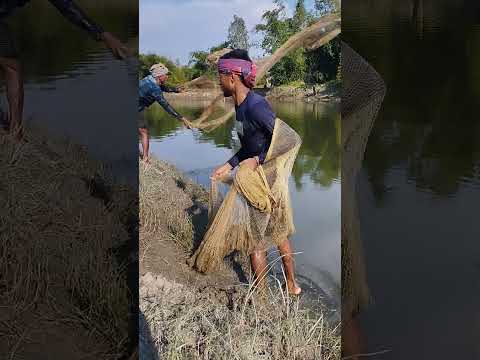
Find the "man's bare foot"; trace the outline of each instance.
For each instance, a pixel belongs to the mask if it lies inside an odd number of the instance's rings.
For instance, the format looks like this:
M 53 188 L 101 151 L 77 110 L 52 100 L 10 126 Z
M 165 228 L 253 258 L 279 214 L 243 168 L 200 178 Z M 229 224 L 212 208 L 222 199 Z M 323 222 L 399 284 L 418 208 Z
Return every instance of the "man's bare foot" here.
M 140 152 L 140 157 L 141 159 L 144 163 L 149 164 L 150 162 L 149 156 L 145 156 L 141 153 Z
M 294 295 L 300 295 L 300 294 L 302 291 L 302 289 L 297 285 L 295 281 L 287 281 L 287 289 L 289 294 Z

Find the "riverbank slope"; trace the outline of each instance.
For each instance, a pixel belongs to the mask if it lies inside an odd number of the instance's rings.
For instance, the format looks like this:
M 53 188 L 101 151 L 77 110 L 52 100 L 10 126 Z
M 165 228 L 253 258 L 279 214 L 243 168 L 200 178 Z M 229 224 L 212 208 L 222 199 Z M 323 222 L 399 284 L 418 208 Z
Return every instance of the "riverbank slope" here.
M 304 306 L 302 298 L 293 298 L 281 290 L 282 279 L 277 283 L 273 280 L 269 290 L 261 295 L 249 285 L 250 273 L 247 260 L 241 256 L 233 256 L 226 259 L 221 269 L 212 274 L 201 275 L 187 267 L 186 261 L 203 236 L 207 223 L 208 194 L 205 189 L 194 183 L 166 162 L 153 158 L 150 164 L 140 164 L 140 322 L 141 336 L 140 347 L 141 359 L 163 358 L 224 360 L 229 359 L 340 359 L 340 341 L 339 328 L 328 324 L 323 314 Z

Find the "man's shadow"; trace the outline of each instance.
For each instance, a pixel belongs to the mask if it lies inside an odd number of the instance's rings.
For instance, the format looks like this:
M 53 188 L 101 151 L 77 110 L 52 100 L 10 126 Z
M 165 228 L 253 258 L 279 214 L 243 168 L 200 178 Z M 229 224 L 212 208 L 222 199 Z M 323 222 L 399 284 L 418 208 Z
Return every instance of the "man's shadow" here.
M 139 349 L 138 360 L 160 360 L 156 346 L 151 334 L 150 328 L 148 324 L 142 311 L 140 309 L 138 318 L 139 322 L 138 327 L 139 325 Z

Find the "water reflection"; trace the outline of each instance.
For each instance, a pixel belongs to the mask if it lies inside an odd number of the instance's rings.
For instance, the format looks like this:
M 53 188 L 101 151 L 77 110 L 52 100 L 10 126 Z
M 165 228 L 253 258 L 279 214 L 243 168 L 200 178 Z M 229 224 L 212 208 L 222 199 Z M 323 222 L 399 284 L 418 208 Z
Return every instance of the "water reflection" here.
M 480 202 L 480 124 L 478 120 L 479 71 L 480 55 L 478 44 L 480 37 L 478 22 L 478 2 L 445 0 L 441 1 L 414 0 L 401 2 L 392 0 L 363 2 L 345 1 L 342 13 L 342 38 L 368 60 L 386 81 L 388 92 L 368 141 L 359 188 L 362 237 L 366 251 L 368 278 L 375 304 L 362 315 L 370 352 L 390 347 L 393 352 L 379 357 L 385 359 L 470 359 L 479 358 L 480 350 L 470 334 L 479 332 L 479 320 L 466 320 L 478 315 L 476 305 L 480 300 L 477 265 L 480 248 L 474 239 L 480 238 L 480 231 L 474 204 Z M 453 335 L 448 329 L 456 329 Z
M 66 136 L 74 142 L 85 145 L 92 155 L 111 167 L 115 174 L 135 184 L 138 177 L 138 131 L 136 127 L 138 86 L 138 72 L 135 60 L 123 61 L 115 60 L 103 44 L 95 42 L 87 34 L 70 23 L 47 1 L 30 1 L 28 5 L 16 11 L 7 19 L 18 47 L 25 72 L 25 103 L 24 112 L 25 124 L 39 126 L 56 136 Z M 138 3 L 127 0 L 107 0 L 100 2 L 92 0 L 86 0 L 79 3 L 89 16 L 133 49 L 138 49 Z M 1 81 L 2 90 L 0 107 L 6 109 L 5 91 L 5 83 Z
M 23 62 L 27 81 L 43 83 L 81 75 L 91 75 L 95 73 L 91 65 L 106 66 L 102 54 L 107 52 L 103 43 L 96 43 L 82 30 L 71 24 L 47 1 L 32 1 L 26 6 L 18 9 L 10 16 L 8 20 Z M 138 3 L 127 0 L 104 0 L 100 6 L 97 0 L 83 0 L 79 4 L 91 18 L 106 30 L 114 34 L 123 41 L 128 41 L 138 33 Z
M 353 14 L 354 6 L 346 7 L 351 13 L 345 26 L 347 37 L 375 67 L 386 81 L 389 89 L 384 105 L 369 140 L 365 164 L 377 198 L 381 199 L 386 188 L 384 179 L 389 170 L 398 166 L 407 168 L 407 179 L 415 182 L 419 189 L 430 191 L 440 196 L 453 195 L 464 182 L 478 183 L 479 179 L 474 174 L 480 160 L 480 148 L 478 140 L 480 126 L 476 114 L 480 89 L 478 64 L 480 60 L 479 48 L 471 46 L 480 36 L 478 28 L 464 22 L 451 26 L 452 19 L 457 18 L 463 14 L 457 3 L 444 1 L 445 6 L 433 6 L 431 2 L 424 1 L 423 19 L 427 24 L 422 27 L 422 38 L 417 37 L 418 29 L 410 26 L 418 20 L 413 20 L 399 10 L 405 8 L 406 4 L 394 7 L 389 17 L 381 16 L 372 6 L 371 23 L 366 20 L 362 27 L 358 27 Z M 369 34 L 378 34 L 374 22 L 380 20 L 389 22 L 388 33 L 378 37 L 375 43 L 365 41 Z M 436 23 L 432 29 L 430 23 Z
M 314 183 L 327 187 L 334 182 L 338 182 L 340 177 L 340 115 L 336 104 L 306 104 L 302 102 L 291 102 L 285 103 L 274 101 L 270 101 L 278 117 L 285 120 L 293 129 L 298 132 L 303 141 L 292 173 L 297 189 L 301 190 L 306 175 Z M 160 106 L 154 105 L 145 114 L 150 127 L 151 136 L 160 139 L 173 135 L 181 126 L 177 120 L 167 115 Z M 199 143 L 208 142 L 220 148 L 237 149 L 239 145 L 233 129 L 233 122 L 230 121 L 224 125 L 210 132 L 195 132 L 196 139 Z M 190 101 L 174 99 L 170 102 L 180 113 L 188 118 L 196 118 L 209 103 L 204 101 Z M 218 107 L 212 116 L 215 117 L 220 115 L 232 105 L 227 102 L 222 107 Z
M 298 190 L 302 189 L 302 179 L 307 174 L 311 181 L 321 185 L 327 187 L 340 178 L 340 115 L 338 107 L 332 104 L 313 104 L 306 106 L 301 103 L 273 103 L 278 117 L 288 119 L 289 125 L 293 127 L 299 134 L 302 139 L 302 148 L 301 148 L 293 169 L 293 176 Z
M 277 116 L 286 122 L 297 131 L 303 140 L 290 181 L 290 188 L 296 231 L 292 238 L 295 251 L 300 253 L 297 257 L 297 270 L 307 295 L 313 298 L 321 297 L 323 302 L 334 310 L 332 316 L 337 319 L 339 314 L 334 312 L 340 305 L 340 161 L 339 157 L 340 125 L 338 106 L 333 104 L 306 104 L 302 102 L 292 102 L 286 103 L 270 101 Z M 146 117 L 152 138 L 151 149 L 153 154 L 174 164 L 196 181 L 208 188 L 212 169 L 228 160 L 239 145 L 233 126 L 232 121 L 210 132 L 193 131 L 182 129 L 179 122 L 166 114 L 160 106 L 154 105 L 146 111 Z M 174 95 L 168 101 L 183 115 L 194 119 L 209 102 L 180 100 Z M 219 115 L 232 105 L 227 102 L 216 110 L 214 116 Z

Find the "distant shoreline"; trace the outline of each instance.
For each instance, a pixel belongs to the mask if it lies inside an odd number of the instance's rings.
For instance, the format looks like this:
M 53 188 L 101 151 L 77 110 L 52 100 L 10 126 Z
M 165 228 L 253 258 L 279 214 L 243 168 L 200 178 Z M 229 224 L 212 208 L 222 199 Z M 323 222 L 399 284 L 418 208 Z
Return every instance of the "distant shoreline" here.
M 286 102 L 297 101 L 302 101 L 308 103 L 331 102 L 340 102 L 340 87 L 338 84 L 332 85 L 328 83 L 327 84 L 317 85 L 314 87 L 306 88 L 291 86 L 284 86 L 269 88 L 255 88 L 254 91 L 268 98 Z M 166 93 L 165 96 L 169 99 L 208 100 L 206 101 L 212 100 L 222 93 L 219 88 L 205 88 L 203 89 L 190 89 L 181 93 Z

